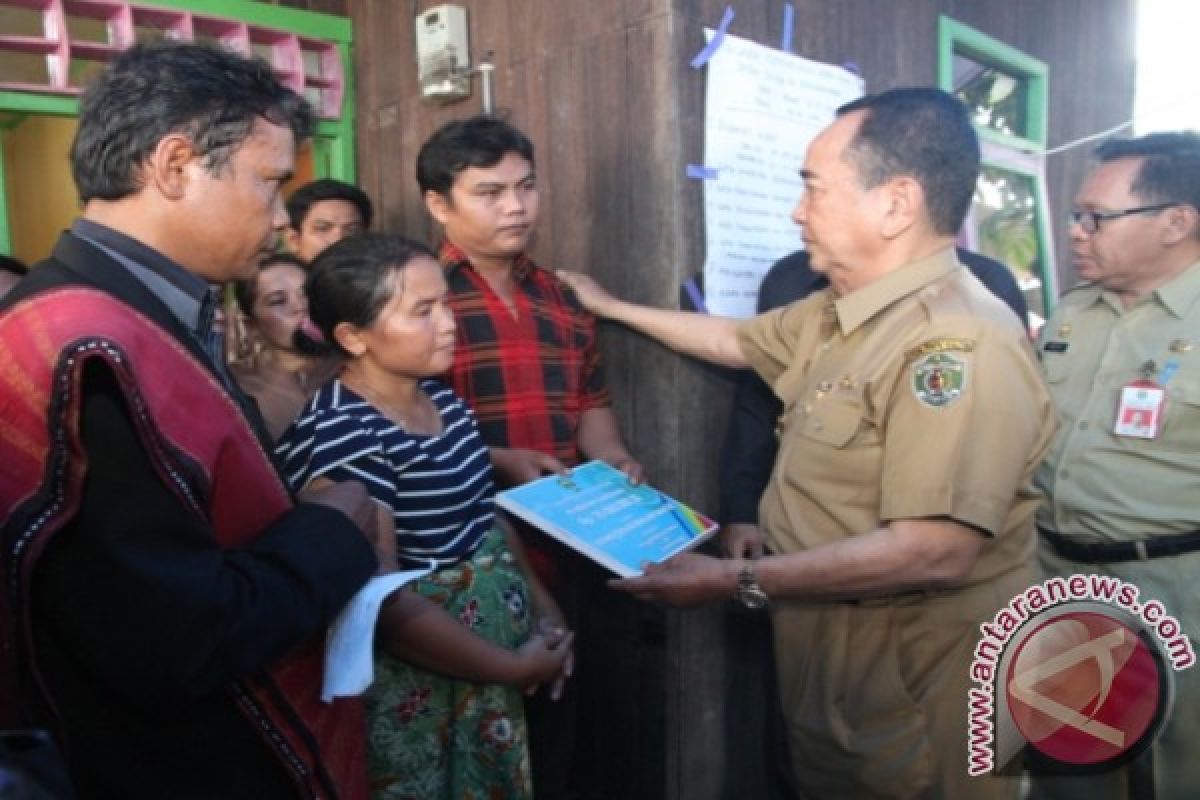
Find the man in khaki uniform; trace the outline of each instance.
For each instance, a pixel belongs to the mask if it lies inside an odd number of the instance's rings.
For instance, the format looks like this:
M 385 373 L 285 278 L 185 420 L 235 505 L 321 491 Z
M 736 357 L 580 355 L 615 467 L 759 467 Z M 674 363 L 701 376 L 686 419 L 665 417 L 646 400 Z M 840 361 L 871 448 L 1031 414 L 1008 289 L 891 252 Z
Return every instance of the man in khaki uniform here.
M 1159 600 L 1196 647 L 1200 628 L 1200 413 L 1200 134 L 1176 133 L 1107 142 L 1097 150 L 1100 163 L 1086 179 L 1076 197 L 1070 232 L 1075 269 L 1085 282 L 1067 293 L 1042 331 L 1038 352 L 1061 422 L 1058 436 L 1035 479 L 1048 496 L 1037 514 L 1040 564 L 1051 574 L 1093 573 L 1113 575 L 1139 587 L 1141 602 Z M 1167 724 L 1150 749 L 1126 766 L 1097 775 L 1034 780 L 1034 798 L 1183 798 L 1200 794 L 1196 750 L 1200 735 L 1200 668 L 1175 673 L 1176 695 Z M 1140 379 L 1165 388 L 1165 402 L 1156 431 L 1121 428 L 1122 388 Z
M 614 299 L 582 276 L 564 275 L 594 312 L 626 323 L 685 353 L 732 366 L 752 366 L 783 400 L 779 454 L 759 513 L 774 554 L 752 562 L 686 554 L 616 586 L 680 606 L 734 596 L 751 605 L 771 602 L 781 689 L 797 783 L 807 797 L 965 798 L 1016 797 L 1015 781 L 998 777 L 968 778 L 966 721 L 969 665 L 979 625 L 1030 582 L 1035 496 L 1030 479 L 1053 433 L 1051 407 L 1022 327 L 1012 313 L 957 262 L 952 245 L 972 196 L 979 163 L 979 146 L 962 104 L 937 89 L 903 89 L 863 98 L 840 109 L 836 120 L 810 145 L 802 174 L 807 187 L 794 212 L 815 268 L 829 277 L 832 286 L 802 301 L 744 322 L 640 307 Z

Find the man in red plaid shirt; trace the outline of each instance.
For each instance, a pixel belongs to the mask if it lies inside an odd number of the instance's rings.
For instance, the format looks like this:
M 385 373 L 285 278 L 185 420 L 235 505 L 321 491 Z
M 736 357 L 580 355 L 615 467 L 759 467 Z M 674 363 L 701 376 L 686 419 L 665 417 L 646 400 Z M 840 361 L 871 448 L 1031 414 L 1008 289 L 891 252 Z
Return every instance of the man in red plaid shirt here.
M 454 389 L 471 403 L 502 483 L 519 484 L 550 472 L 560 472 L 584 459 L 602 459 L 640 481 L 642 469 L 625 448 L 616 424 L 595 339 L 595 320 L 554 276 L 524 254 L 539 215 L 532 143 L 519 131 L 496 117 L 479 116 L 447 124 L 425 143 L 418 157 L 417 178 L 430 213 L 444 228 L 445 239 L 439 256 L 445 266 L 458 328 L 455 364 L 451 376 Z
M 424 144 L 417 158 L 417 177 L 428 211 L 445 230 L 441 254 L 457 324 L 455 361 L 449 377 L 453 387 L 472 406 L 501 484 L 516 485 L 552 472 L 561 472 L 585 460 L 600 459 L 622 470 L 634 481 L 642 481 L 643 469 L 625 447 L 613 412 L 596 341 L 595 320 L 551 271 L 538 266 L 525 253 L 537 221 L 539 202 L 532 143 L 523 133 L 499 118 L 483 115 L 446 124 Z M 584 627 L 575 644 L 585 659 L 588 649 L 603 650 L 603 644 L 590 639 L 586 617 L 573 612 L 594 608 L 605 577 L 599 568 L 534 532 L 523 537 L 535 570 L 555 595 L 573 627 Z M 528 706 L 536 796 L 550 798 L 567 797 L 566 776 L 579 772 L 571 763 L 575 722 L 574 692 L 568 691 L 565 704 L 554 710 L 537 701 Z M 585 697 L 578 705 L 592 706 Z

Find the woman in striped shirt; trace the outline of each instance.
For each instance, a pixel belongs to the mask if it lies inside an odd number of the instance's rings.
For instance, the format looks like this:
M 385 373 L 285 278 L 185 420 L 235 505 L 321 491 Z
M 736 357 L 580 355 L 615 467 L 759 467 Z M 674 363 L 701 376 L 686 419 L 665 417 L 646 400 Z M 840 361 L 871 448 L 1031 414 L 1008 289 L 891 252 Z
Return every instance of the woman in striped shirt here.
M 365 235 L 342 240 L 318 256 L 307 286 L 312 319 L 348 359 L 342 373 L 319 391 L 280 440 L 278 451 L 290 481 L 298 489 L 315 481 L 357 479 L 394 514 L 399 565 L 404 568 L 435 566 L 434 573 L 392 596 L 381 613 L 377 629 L 376 681 L 368 694 L 371 764 L 376 797 L 530 797 L 531 786 L 521 691 L 551 681 L 556 693 L 571 669 L 571 637 L 553 600 L 528 569 L 517 538 L 496 520 L 491 465 L 469 408 L 435 377 L 447 371 L 453 357 L 454 319 L 445 301 L 447 287 L 440 267 L 427 248 L 397 236 Z

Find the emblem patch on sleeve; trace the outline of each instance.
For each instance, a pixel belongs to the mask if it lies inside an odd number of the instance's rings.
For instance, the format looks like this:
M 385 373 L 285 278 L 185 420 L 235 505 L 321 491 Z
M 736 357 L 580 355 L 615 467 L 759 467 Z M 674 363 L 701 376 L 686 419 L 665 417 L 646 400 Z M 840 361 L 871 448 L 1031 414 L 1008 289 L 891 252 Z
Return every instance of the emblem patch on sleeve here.
M 912 386 L 915 396 L 922 404 L 935 408 L 947 407 L 962 396 L 965 387 L 967 375 L 967 364 L 962 358 L 951 352 L 942 351 L 929 353 L 913 364 Z

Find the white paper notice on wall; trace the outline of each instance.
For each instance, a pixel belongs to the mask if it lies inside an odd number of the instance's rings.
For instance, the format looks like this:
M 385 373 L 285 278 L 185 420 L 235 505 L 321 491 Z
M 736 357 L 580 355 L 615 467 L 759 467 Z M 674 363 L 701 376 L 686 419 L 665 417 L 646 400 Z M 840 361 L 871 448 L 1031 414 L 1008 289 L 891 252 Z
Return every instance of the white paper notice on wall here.
M 863 94 L 863 79 L 843 67 L 815 62 L 728 34 L 707 63 L 704 167 L 715 171 L 716 178 L 703 181 L 706 231 L 705 298 L 708 311 L 717 315 L 744 318 L 755 314 L 758 287 L 766 271 L 778 259 L 802 247 L 799 229 L 789 218 L 803 187 L 799 173 L 809 141 L 833 120 L 836 108 Z M 705 37 L 710 40 L 715 32 L 706 28 Z

